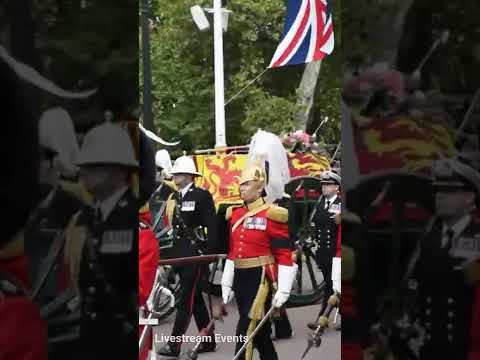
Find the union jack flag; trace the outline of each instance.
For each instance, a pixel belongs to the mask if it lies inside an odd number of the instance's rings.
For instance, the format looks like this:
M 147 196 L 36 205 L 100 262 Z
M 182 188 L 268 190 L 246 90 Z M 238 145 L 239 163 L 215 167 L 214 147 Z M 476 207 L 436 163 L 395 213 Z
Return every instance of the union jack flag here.
M 333 51 L 334 45 L 334 39 L 332 17 L 328 0 L 288 0 L 287 12 L 284 31 L 279 45 L 270 63 L 269 68 L 281 67 L 282 66 L 300 64 L 322 59 Z

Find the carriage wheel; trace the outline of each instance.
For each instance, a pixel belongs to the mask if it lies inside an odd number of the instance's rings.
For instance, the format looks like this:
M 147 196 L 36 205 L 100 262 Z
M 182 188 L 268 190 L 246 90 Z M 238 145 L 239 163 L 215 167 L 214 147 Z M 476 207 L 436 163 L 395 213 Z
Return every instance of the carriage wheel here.
M 306 176 L 292 179 L 290 183 L 286 185 L 286 191 L 291 197 L 289 207 L 289 222 L 290 236 L 295 242 L 297 251 L 296 256 L 299 269 L 296 280 L 293 286 L 292 293 L 286 306 L 290 307 L 310 305 L 316 303 L 322 298 L 324 285 L 323 277 L 315 261 L 315 247 L 310 236 L 310 217 L 313 209 L 321 193 L 321 182 L 319 178 Z

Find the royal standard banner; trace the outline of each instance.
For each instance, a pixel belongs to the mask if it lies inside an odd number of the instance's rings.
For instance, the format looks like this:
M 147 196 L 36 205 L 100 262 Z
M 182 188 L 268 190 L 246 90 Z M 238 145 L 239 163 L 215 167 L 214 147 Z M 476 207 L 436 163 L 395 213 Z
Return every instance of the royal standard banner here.
M 322 172 L 330 168 L 330 160 L 323 156 L 318 155 L 311 153 L 288 153 L 288 157 L 290 172 L 290 177 L 293 178 L 303 176 L 308 176 L 319 177 Z
M 354 144 L 358 162 L 360 175 L 368 175 L 375 172 L 381 172 L 399 170 L 422 174 L 428 173 L 433 161 L 439 158 L 452 156 L 455 152 L 454 133 L 444 121 L 437 121 L 417 120 L 407 116 L 398 116 L 393 118 L 383 119 L 372 119 L 368 126 L 359 126 L 354 123 L 353 130 Z
M 220 155 L 199 155 L 195 156 L 198 171 L 203 175 L 197 179 L 197 185 L 209 191 L 212 195 L 216 205 L 218 206 L 223 203 L 240 203 L 241 201 L 239 194 L 238 183 L 241 172 L 246 162 L 247 156 L 243 154 L 224 154 Z
M 209 191 L 213 196 L 216 206 L 223 204 L 228 204 L 241 203 L 239 192 L 238 181 L 247 159 L 247 154 L 222 154 L 220 155 L 196 155 L 195 159 L 198 171 L 203 175 L 197 179 L 197 185 Z M 326 157 L 320 156 L 310 153 L 288 153 L 288 158 L 291 178 L 302 176 L 310 176 L 319 177 L 321 172 L 328 169 L 330 161 Z

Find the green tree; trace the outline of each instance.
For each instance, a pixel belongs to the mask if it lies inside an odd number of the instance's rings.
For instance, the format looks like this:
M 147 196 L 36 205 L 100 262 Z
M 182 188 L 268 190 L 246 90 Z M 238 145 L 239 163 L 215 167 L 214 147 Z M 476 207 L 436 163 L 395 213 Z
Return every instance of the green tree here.
M 181 148 L 187 150 L 212 147 L 215 141 L 214 120 L 214 103 L 213 38 L 211 31 L 199 32 L 191 19 L 189 7 L 197 4 L 209 8 L 212 4 L 211 0 L 197 1 L 175 1 L 167 2 L 156 0 L 152 2 L 154 14 L 159 20 L 151 37 L 151 46 L 154 122 L 161 137 L 171 140 L 176 139 L 182 140 Z M 228 2 L 228 7 L 231 11 L 228 30 L 224 35 L 225 84 L 225 99 L 229 99 L 265 69 L 271 59 L 283 30 L 286 7 L 283 0 L 233 0 Z M 250 136 L 259 128 L 277 133 L 296 130 L 294 115 L 296 111 L 297 89 L 301 79 L 304 66 L 292 66 L 269 70 L 245 91 L 226 106 L 227 145 L 242 145 L 248 143 Z M 312 132 L 327 115 L 329 119 L 319 133 L 321 140 L 328 143 L 335 143 L 339 141 L 341 65 L 340 40 L 340 2 L 334 2 L 334 21 L 337 45 L 333 55 L 326 58 L 323 64 L 314 104 L 313 115 L 307 129 Z

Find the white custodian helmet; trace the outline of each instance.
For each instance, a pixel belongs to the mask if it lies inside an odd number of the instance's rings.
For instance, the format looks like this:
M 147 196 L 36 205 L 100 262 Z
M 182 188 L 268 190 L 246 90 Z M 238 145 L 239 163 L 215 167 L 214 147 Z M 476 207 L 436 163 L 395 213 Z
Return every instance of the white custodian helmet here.
M 77 140 L 73 123 L 71 118 L 67 111 L 59 107 L 55 107 L 45 111 L 41 116 L 39 123 L 39 139 L 40 145 L 57 153 L 62 165 L 69 170 L 75 170 L 74 164 L 78 157 L 79 153 L 79 146 Z
M 172 168 L 171 173 L 172 175 L 179 174 L 188 174 L 196 176 L 203 176 L 199 173 L 198 173 L 194 162 L 192 158 L 188 156 L 184 155 L 175 160 L 174 164 Z
M 155 157 L 155 163 L 157 167 L 162 168 L 167 176 L 170 176 L 172 169 L 172 164 L 170 156 L 168 151 L 164 149 L 157 151 Z
M 126 130 L 121 126 L 108 122 L 95 127 L 86 134 L 76 165 L 80 166 L 85 165 L 118 165 L 128 167 L 138 167 L 138 161 L 136 160 L 135 153 L 132 142 Z

